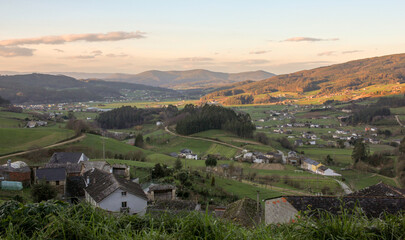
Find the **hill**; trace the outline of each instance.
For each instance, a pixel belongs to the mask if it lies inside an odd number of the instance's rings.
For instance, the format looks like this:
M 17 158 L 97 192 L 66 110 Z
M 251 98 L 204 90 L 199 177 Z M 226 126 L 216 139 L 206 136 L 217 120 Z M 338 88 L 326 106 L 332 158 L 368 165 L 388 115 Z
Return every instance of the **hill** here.
M 257 71 L 237 73 L 228 73 L 216 72 L 201 69 L 182 71 L 159 71 L 155 70 L 143 72 L 135 75 L 127 74 L 115 74 L 102 78 L 109 81 L 128 82 L 142 84 L 153 86 L 160 86 L 175 89 L 184 89 L 203 88 L 239 82 L 249 80 L 255 81 L 265 79 L 274 76 L 274 74 L 263 71 Z
M 226 97 L 243 94 L 250 95 L 254 98 L 258 95 L 276 92 L 293 92 L 303 94 L 308 92 L 315 91 L 317 96 L 331 95 L 345 91 L 353 91 L 373 85 L 398 84 L 405 83 L 405 54 L 397 54 L 358 60 L 348 62 L 314 69 L 301 71 L 289 74 L 275 76 L 264 80 L 251 83 L 240 86 L 235 86 L 226 90 L 211 93 L 204 97 L 204 100 L 211 99 L 220 96 Z M 275 99 L 269 98 L 269 102 Z
M 153 87 L 140 84 L 111 82 L 98 80 L 96 81 L 80 81 L 71 77 L 60 75 L 38 74 L 25 74 L 27 75 L 0 76 L 0 96 L 8 100 L 13 103 L 52 103 L 63 102 L 92 101 L 102 100 L 109 98 L 119 98 L 124 96 L 124 92 L 135 91 L 141 90 L 167 96 L 176 97 L 181 94 L 173 90 L 157 87 Z

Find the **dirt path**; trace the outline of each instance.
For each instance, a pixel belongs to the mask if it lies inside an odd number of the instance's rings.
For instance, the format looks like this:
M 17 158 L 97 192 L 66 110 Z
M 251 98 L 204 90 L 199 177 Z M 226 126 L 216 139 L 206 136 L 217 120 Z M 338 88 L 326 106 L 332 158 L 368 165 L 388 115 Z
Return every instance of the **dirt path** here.
M 165 126 L 165 131 L 172 135 L 184 138 L 199 140 L 211 142 L 219 144 L 230 147 L 243 151 L 245 149 L 238 147 L 231 144 L 226 143 L 210 139 L 203 138 L 199 137 L 195 137 L 180 135 L 171 131 L 166 127 Z
M 398 115 L 395 115 L 395 117 L 398 123 L 401 127 L 405 127 L 404 126 L 401 122 Z
M 342 188 L 345 194 L 351 194 L 353 192 L 349 187 L 349 186 L 344 183 L 343 182 L 336 179 L 334 179 L 335 181 L 339 183 L 339 184 Z
M 86 137 L 86 135 L 84 134 L 81 135 L 72 139 L 54 144 L 46 146 L 41 148 L 30 150 L 25 151 L 11 154 L 0 156 L 0 159 L 2 159 L 17 156 L 33 152 L 43 149 L 46 149 L 55 147 L 60 146 L 78 141 L 80 141 Z

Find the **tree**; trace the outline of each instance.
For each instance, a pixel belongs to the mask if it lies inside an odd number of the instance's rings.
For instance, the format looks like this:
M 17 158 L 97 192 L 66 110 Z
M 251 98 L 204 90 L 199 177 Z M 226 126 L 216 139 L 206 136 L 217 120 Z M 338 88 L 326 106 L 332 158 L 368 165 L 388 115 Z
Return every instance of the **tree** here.
M 210 155 L 209 155 L 207 159 L 206 161 L 205 159 L 205 164 L 208 168 L 209 166 L 211 167 L 215 167 L 217 164 L 217 159 L 214 157 Z
M 399 150 L 400 154 L 405 155 L 405 136 L 401 141 L 399 146 Z
M 261 143 L 265 145 L 268 145 L 270 142 L 270 140 L 265 133 L 261 132 L 259 132 L 255 134 L 255 140 L 256 140 Z
M 211 181 L 211 186 L 215 186 L 215 178 L 216 177 L 212 176 Z
M 136 137 L 134 145 L 141 148 L 145 145 L 144 144 L 143 136 L 140 132 Z
M 352 158 L 354 161 L 356 163 L 360 161 L 366 162 L 369 155 L 369 151 L 368 146 L 367 144 L 363 142 L 363 139 L 357 139 L 357 140 L 355 143 L 354 148 L 352 154 Z
M 33 185 L 32 189 L 31 190 L 31 195 L 35 202 L 39 202 L 44 201 L 55 198 L 57 196 L 57 192 L 55 188 L 49 184 L 48 184 L 44 182 L 40 182 L 40 183 Z
M 177 170 L 181 170 L 183 166 L 181 161 L 180 158 L 177 158 L 174 164 L 174 169 Z
M 332 159 L 331 156 L 328 154 L 325 158 L 325 163 L 328 165 L 333 165 L 334 163 L 333 157 Z

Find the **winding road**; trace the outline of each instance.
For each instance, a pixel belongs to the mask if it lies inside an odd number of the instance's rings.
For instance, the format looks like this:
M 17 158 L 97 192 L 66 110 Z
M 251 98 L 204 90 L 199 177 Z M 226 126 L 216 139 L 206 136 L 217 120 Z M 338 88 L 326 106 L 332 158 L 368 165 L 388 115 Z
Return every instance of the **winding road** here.
M 395 115 L 395 117 L 398 123 L 401 127 L 405 127 L 404 126 L 401 122 L 398 115 Z
M 86 137 L 86 135 L 84 134 L 81 135 L 76 137 L 72 139 L 64 141 L 54 144 L 39 148 L 16 153 L 0 156 L 0 159 L 2 159 L 17 156 L 33 152 L 43 149 L 47 149 L 55 147 L 60 146 L 71 143 L 75 142 L 80 141 Z

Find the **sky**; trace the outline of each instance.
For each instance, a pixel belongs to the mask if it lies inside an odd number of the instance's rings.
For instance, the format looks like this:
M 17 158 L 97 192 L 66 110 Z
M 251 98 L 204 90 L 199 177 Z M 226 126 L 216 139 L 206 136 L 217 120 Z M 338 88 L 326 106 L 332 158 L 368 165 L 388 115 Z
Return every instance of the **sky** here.
M 336 1 L 325 0 L 317 1 L 298 0 L 294 1 L 252 0 L 206 0 L 162 1 L 112 0 L 68 0 L 0 0 L 0 71 L 41 72 L 138 73 L 149 70 L 179 70 L 202 69 L 225 72 L 237 72 L 261 70 L 282 74 L 359 59 L 405 52 L 405 1 L 342 0 Z

